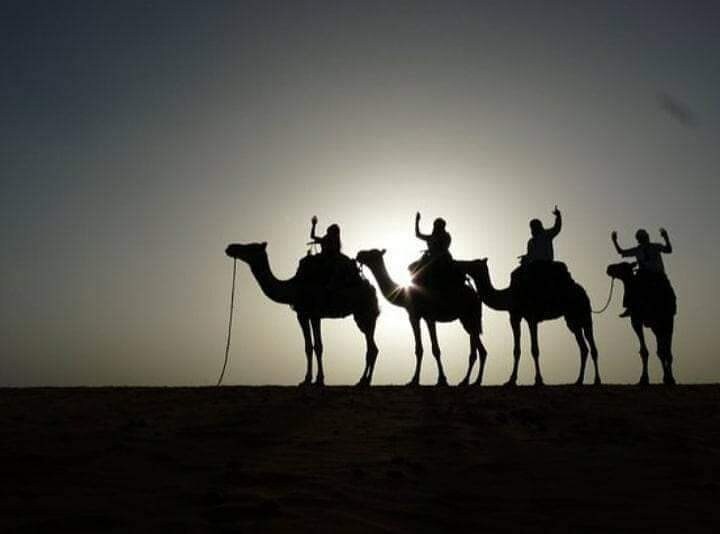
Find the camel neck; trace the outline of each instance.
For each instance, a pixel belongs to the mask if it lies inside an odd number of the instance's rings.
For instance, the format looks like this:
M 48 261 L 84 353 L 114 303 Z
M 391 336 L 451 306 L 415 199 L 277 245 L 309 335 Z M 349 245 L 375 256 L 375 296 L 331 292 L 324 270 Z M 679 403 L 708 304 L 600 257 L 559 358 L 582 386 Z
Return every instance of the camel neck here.
M 280 280 L 275 277 L 270 267 L 267 255 L 263 255 L 258 259 L 249 263 L 250 267 L 253 274 L 265 295 L 272 300 L 278 303 L 291 305 L 295 303 L 296 291 L 293 283 L 293 279 L 287 280 Z
M 501 289 L 497 289 L 493 286 L 488 269 L 485 267 L 481 269 L 477 268 L 471 269 L 468 274 L 473 278 L 482 302 L 492 309 L 500 311 L 508 311 L 511 306 L 511 297 L 510 288 Z
M 386 299 L 392 304 L 401 307 L 407 307 L 407 292 L 406 288 L 403 288 L 393 281 L 388 272 L 384 262 L 380 262 L 379 264 L 369 267 L 380 287 L 380 289 Z

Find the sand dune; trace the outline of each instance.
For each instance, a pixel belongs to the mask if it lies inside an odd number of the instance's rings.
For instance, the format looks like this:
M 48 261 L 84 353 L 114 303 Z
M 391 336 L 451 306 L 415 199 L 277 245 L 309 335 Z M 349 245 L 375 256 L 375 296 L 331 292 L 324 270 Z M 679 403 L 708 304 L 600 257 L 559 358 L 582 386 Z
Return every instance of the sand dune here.
M 436 532 L 442 529 L 536 531 L 604 531 L 619 529 L 657 531 L 717 530 L 720 526 L 715 510 L 720 496 L 720 385 L 640 388 L 625 386 L 457 389 L 374 387 L 366 391 L 336 386 L 321 390 L 278 387 L 37 389 L 0 389 L 0 413 L 3 421 L 0 445 L 3 470 L 0 528 L 3 532 L 247 531 L 338 532 Z

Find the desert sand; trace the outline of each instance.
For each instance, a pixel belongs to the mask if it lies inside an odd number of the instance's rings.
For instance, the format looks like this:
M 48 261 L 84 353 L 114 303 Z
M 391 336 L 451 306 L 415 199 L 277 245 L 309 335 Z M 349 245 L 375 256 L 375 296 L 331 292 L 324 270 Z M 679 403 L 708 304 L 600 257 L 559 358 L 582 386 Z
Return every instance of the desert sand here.
M 489 531 L 708 531 L 720 529 L 720 385 L 639 388 L 630 386 L 434 388 L 374 387 L 363 390 L 346 387 L 98 388 L 0 389 L 2 490 L 1 532 L 205 532 L 440 532 L 446 530 Z

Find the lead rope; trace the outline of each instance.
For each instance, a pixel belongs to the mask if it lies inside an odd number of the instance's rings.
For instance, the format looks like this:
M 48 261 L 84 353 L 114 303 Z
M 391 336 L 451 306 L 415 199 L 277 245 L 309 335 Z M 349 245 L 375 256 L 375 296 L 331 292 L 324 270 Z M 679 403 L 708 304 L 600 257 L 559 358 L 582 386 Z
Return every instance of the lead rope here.
M 591 310 L 593 314 L 600 314 L 607 310 L 612 298 L 615 280 L 615 278 L 611 278 L 611 283 L 609 293 L 607 300 L 607 301 L 603 307 L 599 310 Z
M 228 327 L 226 344 L 223 367 L 216 386 L 220 386 L 224 376 L 229 358 L 229 353 L 231 342 L 231 337 L 233 318 L 236 275 L 237 259 L 235 258 L 233 262 L 233 268 L 229 315 Z

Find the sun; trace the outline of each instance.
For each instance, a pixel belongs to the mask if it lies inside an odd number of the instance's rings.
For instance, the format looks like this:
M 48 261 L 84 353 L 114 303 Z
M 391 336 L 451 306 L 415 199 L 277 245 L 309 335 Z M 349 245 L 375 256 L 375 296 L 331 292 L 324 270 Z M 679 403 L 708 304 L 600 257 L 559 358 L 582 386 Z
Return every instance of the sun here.
M 419 258 L 422 253 L 422 249 L 411 242 L 397 240 L 386 244 L 387 250 L 385 257 L 386 265 L 389 273 L 393 280 L 402 287 L 408 287 L 412 285 L 412 281 L 410 273 L 408 270 L 408 265 Z

